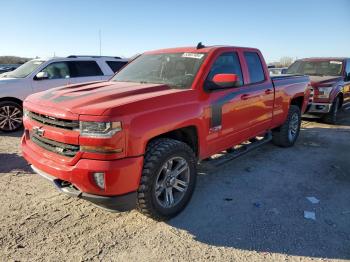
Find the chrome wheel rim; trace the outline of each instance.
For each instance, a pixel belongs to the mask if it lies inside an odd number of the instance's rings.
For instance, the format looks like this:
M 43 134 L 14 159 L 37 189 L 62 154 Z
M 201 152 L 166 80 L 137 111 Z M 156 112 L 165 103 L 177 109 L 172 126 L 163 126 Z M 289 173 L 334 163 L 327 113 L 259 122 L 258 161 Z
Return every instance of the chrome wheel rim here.
M 289 125 L 289 133 L 288 131 L 289 140 L 292 141 L 294 140 L 298 132 L 299 126 L 299 115 L 296 113 L 294 113 L 291 118 Z
M 8 131 L 12 131 L 18 129 L 22 124 L 22 112 L 18 107 L 9 105 L 7 105 L 0 108 L 0 129 L 3 130 Z
M 156 200 L 159 205 L 164 208 L 171 208 L 177 205 L 183 198 L 187 191 L 189 183 L 190 177 L 190 170 L 188 162 L 184 158 L 180 157 L 173 157 L 166 161 L 164 165 L 161 168 L 156 178 L 154 191 Z

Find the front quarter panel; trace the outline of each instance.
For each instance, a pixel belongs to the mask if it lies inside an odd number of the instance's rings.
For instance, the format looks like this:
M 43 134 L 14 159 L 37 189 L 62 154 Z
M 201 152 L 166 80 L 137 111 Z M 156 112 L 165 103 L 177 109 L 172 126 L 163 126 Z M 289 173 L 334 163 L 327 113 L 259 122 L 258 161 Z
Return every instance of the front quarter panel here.
M 33 92 L 30 84 L 29 83 L 28 79 L 24 78 L 22 79 L 13 79 L 5 80 L 7 79 L 2 80 L 1 78 L 0 83 L 0 98 L 7 97 L 16 98 L 21 100 L 22 102 L 29 95 Z
M 122 119 L 123 129 L 126 133 L 126 146 L 127 156 L 138 156 L 144 154 L 147 144 L 151 139 L 160 135 L 180 128 L 192 126 L 196 128 L 198 136 L 198 140 L 202 141 L 205 136 L 204 131 L 208 128 L 204 126 L 206 122 L 202 120 L 206 118 L 202 104 L 198 100 L 196 92 L 193 90 L 184 90 L 184 91 L 167 96 L 163 96 L 148 100 L 141 101 L 122 106 L 117 109 L 119 115 L 121 115 L 120 119 Z
M 198 137 L 203 137 L 201 131 L 205 129 L 201 120 L 204 116 L 199 107 L 197 107 L 195 103 L 161 109 L 156 112 L 148 112 L 138 115 L 130 122 L 127 148 L 128 155 L 132 156 L 143 155 L 146 149 L 147 143 L 153 138 L 165 133 L 185 127 L 194 126 L 198 132 Z

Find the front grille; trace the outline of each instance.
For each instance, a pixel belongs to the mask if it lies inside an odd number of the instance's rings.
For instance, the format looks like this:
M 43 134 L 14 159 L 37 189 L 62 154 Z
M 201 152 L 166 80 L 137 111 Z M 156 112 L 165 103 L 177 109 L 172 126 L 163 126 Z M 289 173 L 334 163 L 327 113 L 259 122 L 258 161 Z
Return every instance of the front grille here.
M 74 157 L 80 149 L 79 145 L 75 145 L 67 144 L 55 141 L 39 136 L 35 134 L 31 133 L 30 136 L 31 140 L 36 144 L 41 147 L 49 151 L 68 157 Z
M 60 128 L 72 130 L 76 128 L 79 128 L 79 123 L 78 121 L 70 120 L 66 120 L 53 117 L 33 112 L 28 112 L 28 117 L 38 122 L 43 124 L 52 126 Z

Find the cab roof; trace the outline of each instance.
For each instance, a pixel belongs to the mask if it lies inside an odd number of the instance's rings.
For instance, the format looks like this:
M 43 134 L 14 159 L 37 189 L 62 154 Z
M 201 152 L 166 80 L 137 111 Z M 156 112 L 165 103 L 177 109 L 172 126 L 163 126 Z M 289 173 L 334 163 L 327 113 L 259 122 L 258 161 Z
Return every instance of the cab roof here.
M 300 59 L 297 60 L 306 61 L 329 61 L 327 60 L 331 61 L 334 60 L 339 61 L 339 60 L 343 61 L 349 59 L 350 59 L 350 58 L 344 57 L 312 57 L 308 58 L 304 58 Z
M 200 48 L 198 48 L 194 46 L 188 47 L 184 47 L 172 48 L 162 49 L 150 51 L 147 51 L 143 54 L 153 54 L 172 53 L 198 53 L 208 53 L 215 50 L 227 48 L 236 48 L 250 50 L 258 51 L 258 49 L 254 48 L 244 47 L 232 46 L 216 45 L 214 46 L 207 46 Z

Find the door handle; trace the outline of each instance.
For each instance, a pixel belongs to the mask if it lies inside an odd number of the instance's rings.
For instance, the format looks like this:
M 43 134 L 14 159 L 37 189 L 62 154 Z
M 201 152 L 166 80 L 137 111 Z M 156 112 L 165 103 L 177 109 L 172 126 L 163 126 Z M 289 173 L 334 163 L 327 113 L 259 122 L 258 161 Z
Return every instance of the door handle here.
M 274 91 L 270 89 L 266 89 L 265 92 L 265 94 L 270 94 Z
M 245 94 L 241 95 L 241 100 L 247 100 L 249 98 L 249 94 Z

